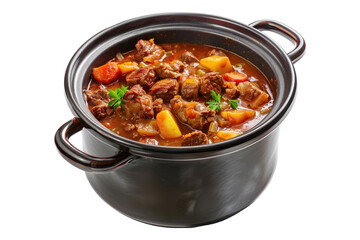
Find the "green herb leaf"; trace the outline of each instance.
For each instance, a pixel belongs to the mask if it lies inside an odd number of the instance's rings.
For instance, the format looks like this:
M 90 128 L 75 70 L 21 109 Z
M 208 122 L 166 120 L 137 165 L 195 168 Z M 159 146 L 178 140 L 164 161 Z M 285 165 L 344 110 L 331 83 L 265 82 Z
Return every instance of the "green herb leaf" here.
M 231 107 L 234 109 L 237 109 L 238 105 L 238 100 L 234 100 L 228 99 L 229 102 Z
M 128 89 L 129 88 L 122 85 L 121 89 L 124 93 L 125 94 Z
M 119 105 L 122 109 L 122 104 L 124 103 L 123 98 L 125 94 L 128 89 L 129 88 L 122 85 L 121 88 L 118 88 L 114 91 L 110 89 L 109 90 L 109 97 L 113 98 L 115 100 L 110 101 L 108 104 L 108 106 L 113 107 L 114 111 Z
M 216 93 L 216 92 L 212 90 L 211 93 L 211 97 L 212 95 L 213 100 L 211 100 L 205 103 L 208 104 L 208 107 L 216 112 L 218 112 L 221 108 L 221 95 Z
M 221 102 L 221 95 L 216 93 L 216 92 L 212 90 L 211 93 L 211 95 L 215 101 L 220 102 Z
M 113 108 L 114 106 L 114 110 L 119 106 L 121 106 L 121 103 L 122 102 L 118 101 L 114 104 Z
M 220 110 L 220 103 L 214 100 L 210 100 L 210 101 L 205 103 L 209 104 L 208 107 L 213 110 L 217 112 Z
M 118 100 L 113 100 L 108 103 L 109 106 L 113 106 Z
M 111 89 L 109 89 L 109 97 L 114 98 L 118 98 L 118 94 L 114 91 Z

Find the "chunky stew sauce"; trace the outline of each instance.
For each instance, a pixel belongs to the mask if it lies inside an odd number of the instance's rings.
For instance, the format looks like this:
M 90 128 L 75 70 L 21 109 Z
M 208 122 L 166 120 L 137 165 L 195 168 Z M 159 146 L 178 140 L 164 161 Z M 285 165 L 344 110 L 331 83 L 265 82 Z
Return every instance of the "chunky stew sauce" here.
M 203 45 L 183 43 L 157 45 L 152 40 L 139 40 L 136 45 L 136 49 L 124 54 L 118 53 L 106 64 L 93 69 L 91 78 L 87 87 L 84 92 L 90 111 L 103 125 L 112 131 L 124 137 L 144 143 L 156 145 L 175 146 L 191 146 L 207 144 L 226 140 L 237 136 L 248 130 L 262 120 L 272 107 L 274 99 L 271 87 L 263 73 L 248 61 L 232 53 L 209 46 Z

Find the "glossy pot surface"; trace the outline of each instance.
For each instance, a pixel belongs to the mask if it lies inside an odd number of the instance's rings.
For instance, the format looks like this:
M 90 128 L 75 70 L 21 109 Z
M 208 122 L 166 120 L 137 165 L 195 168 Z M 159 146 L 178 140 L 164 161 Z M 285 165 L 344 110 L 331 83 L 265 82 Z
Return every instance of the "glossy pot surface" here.
M 65 89 L 69 106 L 76 117 L 59 128 L 55 136 L 55 142 L 61 155 L 73 165 L 85 171 L 90 183 L 96 192 L 110 205 L 127 216 L 150 224 L 173 227 L 186 227 L 202 225 L 222 220 L 240 211 L 252 203 L 263 190 L 269 181 L 276 165 L 279 125 L 288 113 L 294 101 L 296 90 L 296 78 L 293 63 L 302 57 L 305 49 L 305 42 L 299 34 L 282 23 L 267 20 L 255 22 L 249 26 L 230 20 L 214 16 L 176 13 L 147 16 L 127 21 L 108 28 L 89 39 L 75 54 L 69 64 L 65 77 Z M 86 105 L 83 94 L 83 89 L 87 84 L 92 68 L 105 63 L 118 51 L 125 52 L 133 49 L 137 40 L 155 38 L 157 43 L 181 42 L 197 43 L 215 46 L 231 51 L 249 60 L 266 74 L 276 93 L 276 99 L 272 110 L 259 124 L 241 136 L 220 143 L 189 147 L 176 147 L 154 146 L 141 143 L 119 136 L 102 126 L 92 115 Z M 295 49 L 287 54 L 275 43 L 257 29 L 273 31 L 283 35 L 295 42 Z M 69 138 L 81 129 L 83 134 L 83 146 L 85 153 L 70 144 Z

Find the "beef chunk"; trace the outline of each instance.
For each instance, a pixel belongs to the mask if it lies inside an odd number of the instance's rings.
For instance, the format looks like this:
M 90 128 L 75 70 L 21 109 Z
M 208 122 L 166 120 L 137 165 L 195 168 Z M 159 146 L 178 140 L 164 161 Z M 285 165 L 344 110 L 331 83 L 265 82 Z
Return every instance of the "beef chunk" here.
M 146 118 L 150 119 L 153 118 L 154 114 L 153 108 L 152 97 L 145 92 L 141 86 L 137 84 L 133 86 L 130 90 L 128 90 L 124 96 L 124 103 L 123 107 L 127 118 L 132 119 Z
M 246 81 L 238 84 L 237 88 L 238 88 L 240 95 L 241 98 L 246 101 L 249 102 L 249 107 L 253 109 L 254 109 L 268 102 L 269 100 L 269 95 L 265 92 L 260 89 L 254 84 L 248 81 Z
M 184 53 L 180 55 L 180 60 L 186 63 L 188 63 L 199 62 L 199 61 L 194 55 L 192 52 L 187 51 L 185 52 Z
M 215 49 L 212 50 L 208 52 L 208 56 L 226 56 L 226 55 L 223 51 Z
M 112 108 L 107 105 L 96 105 L 98 106 L 94 106 L 91 110 L 92 114 L 94 115 L 96 119 L 100 120 L 108 116 L 111 116 L 114 112 L 113 108 Z
M 160 63 L 156 65 L 155 70 L 157 74 L 160 78 L 177 78 L 181 75 L 180 73 L 184 71 L 185 66 L 184 65 L 181 61 L 177 60 L 175 60 L 169 63 Z
M 155 44 L 154 45 L 153 39 L 148 40 L 150 41 L 143 40 L 139 40 L 135 46 L 137 50 L 137 52 L 135 56 L 134 57 L 136 60 L 141 61 L 153 63 L 156 60 L 160 60 L 164 55 L 165 51 L 159 46 Z
M 224 85 L 225 89 L 225 93 L 224 97 L 230 99 L 235 99 L 239 97 L 239 91 L 236 86 L 236 83 L 234 82 L 226 82 L 225 80 Z
M 182 61 L 176 60 L 174 60 L 170 62 L 170 65 L 174 72 L 175 71 L 176 71 L 180 73 L 184 71 L 185 67 L 184 63 Z
M 109 94 L 108 90 L 103 86 L 101 85 L 99 89 L 94 91 L 90 90 L 86 91 L 85 93 L 87 97 L 87 101 L 89 105 L 94 106 L 103 104 L 107 104 L 111 99 L 108 94 Z
M 223 84 L 223 79 L 221 75 L 219 73 L 215 72 L 211 72 L 206 74 L 200 79 L 200 93 L 204 96 L 208 98 L 211 98 L 211 92 L 212 90 L 219 94 L 221 91 Z
M 181 95 L 186 99 L 196 99 L 198 96 L 200 84 L 200 82 L 198 79 L 194 78 L 187 78 L 183 83 L 181 87 Z
M 153 102 L 154 115 L 156 118 L 156 115 L 160 112 L 164 110 L 168 110 L 171 111 L 171 110 L 168 105 L 164 104 L 163 99 L 159 98 L 158 98 Z
M 152 138 L 143 137 L 139 139 L 139 143 L 140 142 L 152 145 L 158 145 L 158 141 L 156 139 Z
M 182 142 L 182 146 L 191 146 L 202 145 L 209 144 L 209 141 L 207 135 L 199 131 L 196 131 L 185 135 L 184 138 Z
M 108 90 L 104 87 L 100 85 L 100 89 L 94 91 L 90 90 L 86 91 L 85 93 L 87 97 L 87 101 L 90 107 L 90 110 L 95 117 L 99 120 L 103 119 L 104 118 L 113 114 L 114 112 L 113 108 L 109 107 L 108 103 L 111 99 L 108 94 L 109 94 Z
M 165 79 L 157 82 L 150 88 L 149 93 L 163 99 L 165 101 L 169 101 L 176 95 L 178 95 L 179 91 L 179 84 L 177 80 L 173 79 Z
M 141 68 L 133 71 L 127 75 L 126 76 L 126 82 L 127 82 L 129 86 L 133 86 L 137 84 L 139 84 L 146 89 L 148 89 L 153 86 L 157 79 L 156 76 L 155 71 L 150 67 L 144 67 L 146 68 Z
M 181 96 L 177 95 L 170 101 L 172 108 L 173 113 L 183 122 L 188 124 L 195 129 L 201 130 L 203 131 L 207 131 L 209 124 L 215 120 L 215 112 L 204 105 L 204 104 L 196 102 L 188 102 L 182 99 Z
M 130 123 L 125 123 L 123 127 L 124 131 L 129 132 L 136 129 L 136 126 L 135 125 Z
M 163 110 L 163 99 L 159 98 L 157 98 L 153 103 L 154 116 L 155 116 L 160 112 Z

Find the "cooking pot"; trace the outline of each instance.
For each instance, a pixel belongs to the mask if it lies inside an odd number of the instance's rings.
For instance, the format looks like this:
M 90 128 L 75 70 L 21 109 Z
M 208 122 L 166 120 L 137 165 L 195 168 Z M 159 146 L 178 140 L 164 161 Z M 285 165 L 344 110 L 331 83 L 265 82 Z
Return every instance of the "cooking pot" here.
M 70 61 L 65 74 L 65 89 L 67 101 L 75 117 L 59 128 L 55 136 L 55 143 L 61 155 L 69 162 L 84 171 L 92 187 L 103 200 L 120 212 L 136 220 L 155 225 L 173 227 L 190 227 L 212 223 L 228 218 L 251 204 L 265 188 L 273 174 L 277 158 L 279 125 L 289 112 L 294 102 L 296 90 L 296 77 L 293 64 L 303 56 L 305 49 L 305 42 L 298 33 L 282 23 L 269 20 L 258 21 L 248 25 L 231 20 L 215 16 L 185 13 L 151 15 L 125 21 L 101 31 L 83 44 Z M 267 77 L 275 92 L 276 98 L 272 109 L 262 121 L 250 130 L 239 136 L 222 142 L 199 146 L 183 147 L 153 146 L 128 139 L 116 134 L 104 127 L 88 110 L 82 90 L 88 83 L 92 69 L 107 62 L 117 52 L 131 51 L 138 40 L 154 38 L 158 44 L 176 42 L 197 43 L 219 47 L 235 53 L 245 58 L 257 66 Z M 267 30 L 283 35 L 295 43 L 294 51 L 287 53 L 259 30 Z M 68 139 L 78 131 L 82 131 L 84 152 L 72 145 Z

